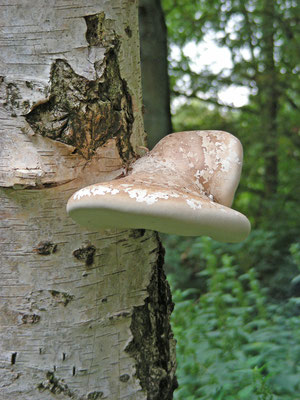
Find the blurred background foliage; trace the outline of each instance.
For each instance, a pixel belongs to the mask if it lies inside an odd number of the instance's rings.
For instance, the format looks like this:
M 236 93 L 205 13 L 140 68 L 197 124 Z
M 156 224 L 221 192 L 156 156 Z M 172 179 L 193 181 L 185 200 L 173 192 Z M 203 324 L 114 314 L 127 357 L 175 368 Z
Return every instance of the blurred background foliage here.
M 173 398 L 183 400 L 224 400 L 253 399 L 278 400 L 300 399 L 300 198 L 300 126 L 299 71 L 300 15 L 298 2 L 292 0 L 142 0 L 143 16 L 157 13 L 163 31 L 168 34 L 168 69 L 169 93 L 156 92 L 147 97 L 145 113 L 152 116 L 152 103 L 157 104 L 157 99 L 164 96 L 168 103 L 171 97 L 172 122 L 168 110 L 164 113 L 165 125 L 174 131 L 211 129 L 228 131 L 240 139 L 244 148 L 244 162 L 242 176 L 233 207 L 248 216 L 252 225 L 252 232 L 248 239 L 238 244 L 219 243 L 205 237 L 194 238 L 163 235 L 162 239 L 166 250 L 166 270 L 172 287 L 175 306 L 173 317 L 173 328 L 178 344 L 177 348 L 179 388 Z M 230 61 L 218 60 L 218 69 L 195 52 L 205 42 L 227 51 Z M 234 97 L 236 92 L 231 90 L 233 99 L 224 101 L 221 93 L 232 88 L 246 90 L 249 99 L 240 106 Z M 145 62 L 156 63 L 167 56 L 154 46 L 155 40 Z M 154 135 L 151 126 L 146 124 L 149 136 Z M 147 47 L 141 41 L 141 53 Z M 150 79 L 155 80 L 154 70 Z
M 190 252 L 201 254 L 201 262 L 206 266 L 200 266 L 195 275 L 204 286 L 199 292 L 199 286 L 183 290 L 175 281 L 177 275 L 172 273 L 169 277 L 173 291 L 175 306 L 172 319 L 173 329 L 177 342 L 177 356 L 178 366 L 177 373 L 179 386 L 173 398 L 183 400 L 203 399 L 208 400 L 298 400 L 300 391 L 300 319 L 299 315 L 300 297 L 291 297 L 285 301 L 278 302 L 270 301 L 267 290 L 260 283 L 255 267 L 248 268 L 246 272 L 242 273 L 235 256 L 221 250 L 216 252 L 216 243 L 209 238 L 200 238 L 189 245 Z M 300 271 L 300 245 L 294 245 L 290 251 Z M 172 255 L 170 255 L 167 247 L 167 265 L 174 265 Z M 300 275 L 295 277 L 294 281 L 300 281 Z M 199 262 L 195 261 L 194 270 Z M 171 238 L 175 244 L 176 238 Z

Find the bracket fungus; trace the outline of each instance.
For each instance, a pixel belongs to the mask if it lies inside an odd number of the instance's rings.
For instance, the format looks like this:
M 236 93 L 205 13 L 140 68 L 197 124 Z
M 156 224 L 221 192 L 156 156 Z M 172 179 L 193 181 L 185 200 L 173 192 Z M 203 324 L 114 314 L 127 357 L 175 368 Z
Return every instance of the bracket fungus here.
M 243 151 L 240 141 L 231 134 L 221 131 L 188 131 L 170 134 L 164 138 L 147 154 L 133 163 L 127 176 L 110 181 L 92 185 L 78 191 L 68 200 L 67 211 L 73 220 L 89 229 L 124 228 L 149 229 L 167 233 L 189 236 L 207 235 L 219 241 L 226 242 L 238 242 L 244 240 L 250 232 L 250 223 L 244 215 L 230 208 L 239 182 L 242 166 Z

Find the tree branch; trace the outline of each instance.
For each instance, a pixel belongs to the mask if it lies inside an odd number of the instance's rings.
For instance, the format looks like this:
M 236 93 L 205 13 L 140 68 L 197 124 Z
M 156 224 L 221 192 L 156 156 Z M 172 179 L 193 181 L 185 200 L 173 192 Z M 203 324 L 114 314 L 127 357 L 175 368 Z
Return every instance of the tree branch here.
M 192 92 L 191 94 L 187 94 L 183 92 L 172 90 L 171 93 L 175 96 L 182 96 L 191 99 L 195 99 L 208 103 L 213 104 L 219 107 L 227 108 L 233 110 L 237 110 L 250 113 L 251 114 L 257 114 L 257 112 L 249 107 L 244 106 L 240 107 L 235 106 L 221 103 L 216 99 L 210 98 L 204 98 L 199 96 L 196 91 Z
M 294 110 L 299 110 L 299 107 L 290 96 L 286 93 L 283 95 L 285 96 L 287 100 L 290 104 Z

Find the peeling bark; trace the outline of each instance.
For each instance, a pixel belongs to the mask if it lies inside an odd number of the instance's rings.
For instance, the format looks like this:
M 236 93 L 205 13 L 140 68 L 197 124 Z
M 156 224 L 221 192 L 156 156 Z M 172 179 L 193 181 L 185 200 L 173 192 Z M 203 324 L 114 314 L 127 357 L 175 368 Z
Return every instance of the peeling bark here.
M 112 179 L 119 175 L 125 161 L 139 153 L 139 146 L 145 144 L 142 121 L 137 26 L 137 3 L 131 0 L 110 2 L 99 0 L 71 1 L 16 0 L 13 4 L 1 6 L 0 55 L 0 214 L 0 396 L 1 400 L 60 400 L 131 399 L 137 400 L 170 398 L 174 380 L 174 344 L 169 325 L 171 301 L 162 273 L 160 255 L 162 251 L 157 237 L 153 232 L 141 230 L 93 232 L 75 225 L 66 215 L 65 206 L 70 195 L 83 186 Z M 152 329 L 157 331 L 157 339 L 150 337 L 145 348 L 138 327 L 142 314 L 153 320 Z M 148 361 L 151 374 L 163 373 L 164 379 L 156 377 L 146 381 L 139 360 Z M 148 359 L 143 352 L 152 346 L 156 355 Z M 162 332 L 166 339 L 160 339 Z
M 103 145 L 108 139 L 116 138 L 121 158 L 127 160 L 133 152 L 130 143 L 131 126 L 133 121 L 131 98 L 128 92 L 126 82 L 121 79 L 115 50 L 109 48 L 100 67 L 104 71 L 97 80 L 91 81 L 81 76 L 77 75 L 66 61 L 57 59 L 52 65 L 50 79 L 51 83 L 49 100 L 35 106 L 32 111 L 24 116 L 34 132 L 51 139 L 56 140 L 74 147 L 73 154 L 77 152 L 85 158 L 90 159 L 97 148 Z

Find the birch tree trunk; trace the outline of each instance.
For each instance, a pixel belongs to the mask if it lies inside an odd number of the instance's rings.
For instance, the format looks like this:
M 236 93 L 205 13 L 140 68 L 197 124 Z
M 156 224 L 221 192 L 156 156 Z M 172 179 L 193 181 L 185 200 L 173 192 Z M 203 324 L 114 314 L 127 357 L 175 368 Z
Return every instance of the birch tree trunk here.
M 0 237 L 0 400 L 101 399 L 171 399 L 176 384 L 174 340 L 170 329 L 169 318 L 172 308 L 170 292 L 162 269 L 163 251 L 155 232 L 141 230 L 92 232 L 75 225 L 67 216 L 65 210 L 66 201 L 73 192 L 86 185 L 108 180 L 118 176 L 123 165 L 142 151 L 139 146 L 144 144 L 141 104 L 137 11 L 136 0 L 0 0 L 0 201 L 1 206 Z

